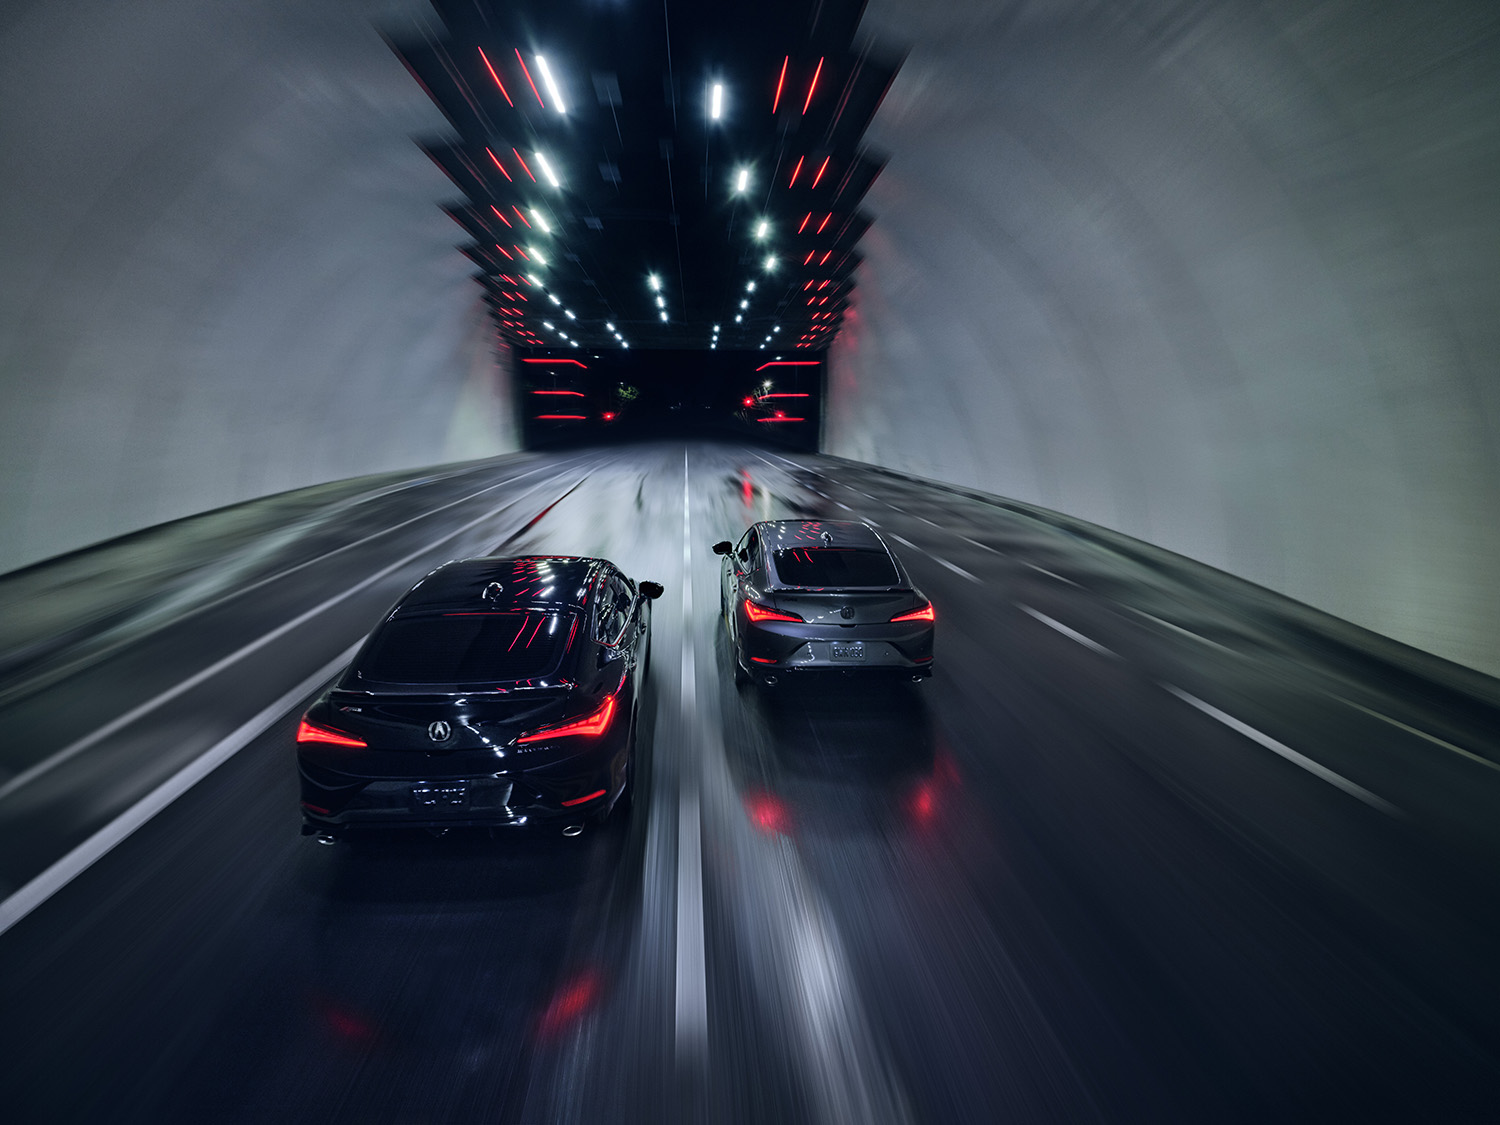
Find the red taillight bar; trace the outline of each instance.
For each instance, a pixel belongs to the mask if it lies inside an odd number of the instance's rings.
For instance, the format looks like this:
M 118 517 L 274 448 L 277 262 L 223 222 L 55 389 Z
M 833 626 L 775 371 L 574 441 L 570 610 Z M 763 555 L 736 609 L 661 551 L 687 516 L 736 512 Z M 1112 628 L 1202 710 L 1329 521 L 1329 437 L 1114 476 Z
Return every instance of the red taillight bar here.
M 745 609 L 747 617 L 751 622 L 776 621 L 803 623 L 804 619 L 797 615 L 780 612 L 771 608 L 746 600 Z
M 367 742 L 347 734 L 312 724 L 303 717 L 296 734 L 296 742 L 300 744 L 309 743 L 322 743 L 361 748 L 368 746 Z
M 935 621 L 935 613 L 932 605 L 929 603 L 918 609 L 891 618 L 891 623 L 917 621 Z
M 572 736 L 598 736 L 608 729 L 616 708 L 616 696 L 610 695 L 594 713 L 582 719 L 558 726 L 543 728 L 519 737 L 516 743 L 521 744 Z

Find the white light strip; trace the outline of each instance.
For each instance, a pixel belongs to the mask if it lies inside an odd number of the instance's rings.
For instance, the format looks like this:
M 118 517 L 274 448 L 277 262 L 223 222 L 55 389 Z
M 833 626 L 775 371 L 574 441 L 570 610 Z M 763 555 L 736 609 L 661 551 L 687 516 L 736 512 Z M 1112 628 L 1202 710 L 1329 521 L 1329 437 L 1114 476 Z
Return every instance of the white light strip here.
M 711 115 L 712 119 L 716 120 L 720 119 L 722 114 L 723 92 L 723 85 L 720 83 L 715 83 L 712 88 L 712 98 Z
M 535 59 L 549 93 L 553 97 L 555 107 L 561 115 L 566 112 L 561 93 L 552 75 L 549 67 L 544 57 L 536 54 Z
M 548 180 L 554 188 L 560 188 L 560 181 L 552 169 L 544 154 L 538 151 L 533 153 L 536 161 Z

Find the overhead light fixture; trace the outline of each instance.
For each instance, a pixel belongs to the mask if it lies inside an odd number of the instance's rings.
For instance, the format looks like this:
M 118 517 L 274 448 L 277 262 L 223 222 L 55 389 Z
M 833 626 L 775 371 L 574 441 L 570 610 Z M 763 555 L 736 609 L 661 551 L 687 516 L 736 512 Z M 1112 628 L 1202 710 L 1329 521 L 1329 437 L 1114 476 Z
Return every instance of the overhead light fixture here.
M 606 322 L 606 329 L 612 333 L 616 331 L 614 323 L 610 323 Z
M 741 193 L 746 191 L 748 187 L 749 175 L 749 169 L 744 167 L 738 170 L 735 191 Z
M 763 240 L 769 235 L 769 222 L 766 220 L 761 220 L 757 225 L 755 229 L 755 238 L 758 240 Z
M 535 59 L 538 69 L 542 75 L 545 84 L 554 100 L 554 106 L 561 115 L 566 111 L 560 91 L 553 77 L 547 62 L 543 56 L 536 54 Z
M 544 233 L 552 234 L 552 229 L 543 216 L 535 209 L 535 208 L 531 208 L 530 213 L 535 222 L 536 226 Z
M 666 303 L 664 297 L 659 294 L 656 298 L 656 302 L 659 308 L 665 308 Z
M 658 292 L 662 289 L 662 283 L 660 277 L 653 273 L 648 276 L 648 284 L 651 289 Z
M 523 276 L 532 286 L 540 287 L 542 283 L 533 275 L 528 273 Z
M 543 321 L 543 326 L 549 330 L 555 330 L 555 326 L 551 322 L 547 321 Z
M 555 188 L 560 188 L 560 182 L 544 154 L 539 151 L 535 151 L 534 157 L 538 165 L 549 182 Z
M 772 272 L 776 269 L 777 263 L 777 259 L 774 255 L 770 255 L 765 259 L 764 268 L 765 272 Z
M 756 287 L 756 283 L 753 279 L 748 282 L 746 288 L 746 292 L 753 292 Z
M 740 308 L 744 309 L 748 308 L 749 304 L 749 300 L 742 300 L 740 304 Z
M 546 258 L 533 246 L 527 246 L 531 257 L 539 264 L 545 266 L 548 264 Z
M 668 313 L 664 310 L 662 310 L 659 315 L 660 315 L 660 319 L 665 323 L 668 319 Z
M 571 320 L 576 318 L 575 314 L 570 310 L 565 309 L 564 312 L 565 316 Z
M 712 87 L 711 110 L 711 118 L 718 121 L 722 115 L 723 96 L 724 90 L 722 83 L 714 83 Z
M 717 334 L 720 330 L 720 325 L 716 324 L 713 327 L 713 331 Z
M 773 333 L 779 333 L 780 329 L 780 325 L 775 325 L 777 326 L 773 326 Z
M 740 314 L 736 314 L 735 319 L 735 323 L 741 323 L 743 320 L 743 316 Z
M 560 305 L 561 303 L 559 298 L 554 294 L 549 293 L 548 296 L 549 300 L 555 305 Z
M 631 346 L 627 343 L 629 342 L 623 342 L 622 340 L 622 348 L 627 349 Z

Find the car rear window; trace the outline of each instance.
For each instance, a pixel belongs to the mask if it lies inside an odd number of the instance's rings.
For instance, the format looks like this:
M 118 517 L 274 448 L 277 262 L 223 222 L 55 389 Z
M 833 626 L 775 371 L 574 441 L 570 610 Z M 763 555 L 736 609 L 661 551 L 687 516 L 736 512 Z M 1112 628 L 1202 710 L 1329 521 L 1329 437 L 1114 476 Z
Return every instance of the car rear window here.
M 575 620 L 573 613 L 497 612 L 493 613 L 458 613 L 399 618 L 385 624 L 355 671 L 360 680 L 417 685 L 470 685 L 542 678 L 555 671 L 573 633 Z
M 898 584 L 900 580 L 892 560 L 884 551 L 856 548 L 828 548 L 780 549 L 774 552 L 775 566 L 779 578 L 787 585 L 811 587 L 890 587 Z

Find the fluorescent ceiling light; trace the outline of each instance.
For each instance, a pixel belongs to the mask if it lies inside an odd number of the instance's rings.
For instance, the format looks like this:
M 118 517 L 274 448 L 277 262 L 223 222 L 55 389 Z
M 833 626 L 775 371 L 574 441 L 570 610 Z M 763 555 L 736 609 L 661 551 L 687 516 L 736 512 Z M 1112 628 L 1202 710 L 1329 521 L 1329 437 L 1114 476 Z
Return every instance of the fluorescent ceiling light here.
M 534 153 L 534 157 L 546 177 L 554 188 L 560 188 L 560 181 L 552 169 L 545 155 L 538 151 Z
M 554 100 L 554 106 L 560 114 L 567 112 L 566 111 L 560 91 L 553 77 L 547 62 L 543 56 L 537 55 L 535 60 L 550 94 Z
M 715 83 L 712 88 L 712 93 L 711 116 L 714 120 L 720 119 L 722 114 L 723 93 L 724 89 L 722 83 Z

